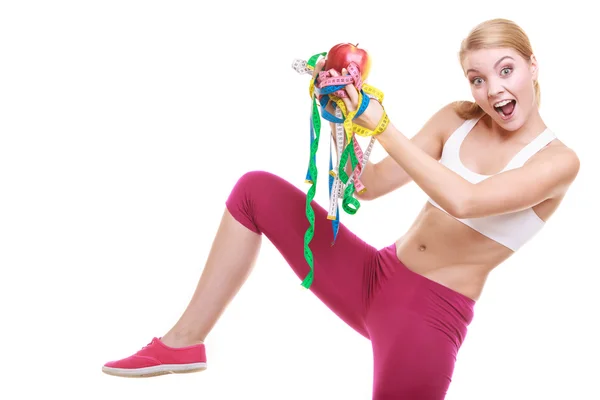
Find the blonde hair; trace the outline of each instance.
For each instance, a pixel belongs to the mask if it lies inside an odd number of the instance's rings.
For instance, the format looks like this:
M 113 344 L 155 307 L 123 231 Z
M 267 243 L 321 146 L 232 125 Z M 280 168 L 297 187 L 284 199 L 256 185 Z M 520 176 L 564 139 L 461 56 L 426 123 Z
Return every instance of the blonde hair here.
M 525 60 L 529 60 L 533 52 L 531 44 L 528 37 L 522 28 L 512 21 L 505 19 L 498 18 L 485 21 L 473 28 L 469 34 L 462 42 L 458 55 L 461 66 L 469 51 L 491 48 L 511 48 L 518 52 Z M 471 119 L 480 115 L 483 111 L 477 104 L 471 101 L 459 101 L 455 103 L 456 112 L 462 119 Z M 534 80 L 534 87 L 538 108 L 540 104 L 540 89 L 538 81 Z

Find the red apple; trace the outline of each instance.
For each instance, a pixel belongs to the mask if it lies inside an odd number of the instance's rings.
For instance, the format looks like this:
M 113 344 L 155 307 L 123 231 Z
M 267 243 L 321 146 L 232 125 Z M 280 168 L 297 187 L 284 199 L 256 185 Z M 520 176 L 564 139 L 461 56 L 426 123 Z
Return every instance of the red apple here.
M 360 71 L 363 82 L 366 80 L 370 71 L 371 61 L 367 52 L 363 48 L 358 48 L 358 44 L 355 45 L 350 43 L 341 43 L 332 47 L 326 56 L 327 60 L 323 70 L 326 71 L 330 69 L 334 69 L 341 74 L 343 68 L 347 69 L 348 65 L 352 62 L 356 63 Z

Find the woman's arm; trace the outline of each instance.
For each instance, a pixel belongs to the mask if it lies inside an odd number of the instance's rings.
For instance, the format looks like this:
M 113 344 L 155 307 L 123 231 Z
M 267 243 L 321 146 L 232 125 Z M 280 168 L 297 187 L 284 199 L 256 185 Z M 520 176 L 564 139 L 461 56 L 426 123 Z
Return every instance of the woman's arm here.
M 472 218 L 518 211 L 531 207 L 547 199 L 562 197 L 576 177 L 580 167 L 579 159 L 574 151 L 564 146 L 552 146 L 542 150 L 535 155 L 523 166 L 491 177 L 473 186 L 470 195 L 463 204 L 459 212 L 460 218 Z
M 390 124 L 386 130 L 377 136 L 378 141 L 390 155 L 412 178 L 420 188 L 450 214 L 458 218 L 473 218 L 519 211 L 536 205 L 547 199 L 562 195 L 575 178 L 579 169 L 579 160 L 573 151 L 565 147 L 557 146 L 541 151 L 522 167 L 493 176 L 477 184 L 473 184 L 432 158 L 403 135 L 400 131 Z
M 377 163 L 368 162 L 361 176 L 361 181 L 367 189 L 363 194 L 355 194 L 356 197 L 363 200 L 373 200 L 394 191 L 412 181 L 411 177 L 390 154 Z M 444 137 L 449 127 L 459 126 L 461 120 L 456 115 L 453 109 L 453 105 L 449 104 L 434 114 L 410 140 L 413 144 L 424 152 L 430 157 L 436 160 L 441 158 L 444 142 Z M 335 124 L 330 122 L 333 137 L 335 138 Z M 350 173 L 350 163 L 349 161 L 345 172 Z M 326 109 L 333 114 L 333 110 L 329 104 Z
M 361 181 L 367 190 L 362 194 L 355 193 L 355 197 L 364 200 L 373 200 L 394 191 L 412 181 L 412 178 L 392 156 L 388 155 L 378 163 L 372 163 L 369 159 L 361 175 Z M 458 126 L 462 121 L 455 113 L 453 102 L 442 108 L 431 117 L 417 133 L 410 140 L 413 144 L 434 160 L 440 160 L 444 143 L 444 137 L 450 127 Z M 329 122 L 332 136 L 335 143 L 335 126 L 334 122 Z M 326 110 L 331 114 L 335 113 L 330 101 L 326 106 Z M 349 160 L 345 170 L 350 175 L 351 167 Z M 323 67 L 318 63 L 315 75 Z M 334 70 L 331 75 L 338 75 Z M 337 158 L 337 149 L 335 148 Z
M 368 160 L 362 172 L 360 179 L 366 189 L 362 194 L 355 192 L 354 196 L 359 199 L 364 200 L 373 200 L 394 190 L 410 182 L 411 178 L 389 155 L 381 161 L 377 163 Z M 428 128 L 426 125 L 422 131 L 415 136 L 414 141 L 420 146 L 425 149 L 433 156 L 438 152 L 438 144 L 433 134 L 434 129 L 430 122 Z M 317 62 L 313 71 L 312 78 L 314 80 L 325 64 L 327 58 L 323 58 Z M 336 124 L 328 120 L 334 144 L 336 141 Z M 324 108 L 332 115 L 335 113 L 331 100 Z M 351 173 L 351 161 L 348 159 L 345 170 L 349 176 Z M 338 147 L 334 146 L 336 156 L 339 160 Z M 337 72 L 332 70 L 331 73 L 334 76 L 340 76 Z M 441 146 L 439 151 L 441 154 Z
M 457 216 L 470 192 L 472 184 L 431 157 L 421 149 L 417 147 L 390 122 L 386 130 L 375 137 L 386 151 L 406 172 L 422 190 L 445 210 L 452 215 Z
M 438 161 L 406 137 L 390 122 L 386 129 L 375 137 L 386 151 L 425 193 L 450 214 L 458 218 L 471 218 L 495 215 L 518 211 L 531 207 L 548 199 L 561 196 L 577 176 L 580 166 L 579 159 L 573 151 L 563 146 L 552 146 L 537 153 L 522 167 L 501 173 L 476 184 L 471 183 Z M 378 102 L 372 101 L 367 109 L 359 118 L 359 124 L 369 129 L 374 130 L 383 116 L 384 109 Z M 358 93 L 353 85 L 345 86 L 350 98 L 343 100 L 349 110 L 356 110 L 358 101 Z
M 411 143 L 422 151 L 428 156 L 434 160 L 439 161 L 441 157 L 444 143 L 444 139 L 449 130 L 459 125 L 462 121 L 455 113 L 453 108 L 453 104 L 448 104 L 433 114 L 430 118 L 414 136 L 410 140 Z M 360 178 L 368 189 L 362 196 L 369 200 L 377 198 L 387 194 L 405 185 L 414 179 L 410 175 L 389 153 L 384 159 L 373 165 L 372 174 L 368 176 L 364 176 L 368 171 L 363 172 L 363 178 Z

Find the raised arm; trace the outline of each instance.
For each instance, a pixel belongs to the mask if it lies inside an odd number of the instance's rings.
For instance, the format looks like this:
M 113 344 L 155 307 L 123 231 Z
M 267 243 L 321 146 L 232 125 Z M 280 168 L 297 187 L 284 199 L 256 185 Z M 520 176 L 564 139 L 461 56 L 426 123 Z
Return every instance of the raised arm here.
M 372 200 L 387 194 L 399 188 L 412 181 L 412 179 L 406 172 L 391 156 L 387 155 L 384 159 L 377 163 L 372 164 L 370 168 L 365 170 L 362 175 L 361 180 L 367 189 L 362 195 L 356 195 L 361 199 L 368 200 Z M 449 104 L 439 110 L 430 117 L 422 127 L 410 140 L 413 143 L 434 159 L 439 161 L 441 157 L 444 141 L 449 129 L 459 126 L 462 121 L 453 110 L 453 105 Z
M 392 157 L 388 155 L 382 160 L 376 163 L 368 161 L 361 176 L 361 180 L 367 190 L 362 194 L 355 193 L 355 197 L 364 200 L 374 200 L 399 188 L 413 180 Z M 423 127 L 409 140 L 435 160 L 440 160 L 445 138 L 449 130 L 459 125 L 463 121 L 456 115 L 452 103 L 443 107 L 430 117 Z M 323 67 L 325 59 L 321 59 L 317 64 L 313 75 L 313 79 Z M 335 140 L 335 124 L 329 121 L 332 136 Z M 330 114 L 335 113 L 330 101 L 326 108 Z M 351 167 L 349 161 L 345 170 L 349 175 Z M 332 70 L 333 75 L 337 73 Z M 338 156 L 336 147 L 336 156 Z
M 383 159 L 375 164 L 369 160 L 361 176 L 361 180 L 367 189 L 363 194 L 355 194 L 356 197 L 362 200 L 373 200 L 394 191 L 399 188 L 412 181 L 412 179 L 405 171 L 391 156 L 388 155 Z M 409 140 L 435 160 L 440 160 L 445 138 L 449 130 L 459 125 L 463 122 L 456 114 L 453 108 L 453 104 L 448 104 L 433 114 L 417 133 Z M 332 136 L 335 137 L 335 127 L 334 123 L 330 122 Z M 333 108 L 329 104 L 326 109 L 333 114 Z M 345 170 L 350 173 L 350 162 Z

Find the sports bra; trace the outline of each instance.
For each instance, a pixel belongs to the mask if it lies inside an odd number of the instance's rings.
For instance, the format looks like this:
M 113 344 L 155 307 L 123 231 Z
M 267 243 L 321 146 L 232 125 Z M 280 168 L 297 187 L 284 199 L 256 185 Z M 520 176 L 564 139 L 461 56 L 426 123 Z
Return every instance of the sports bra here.
M 491 239 L 514 251 L 519 248 L 540 231 L 545 224 L 532 209 L 528 208 L 520 211 L 484 217 L 462 219 L 453 217 L 459 221 Z M 484 175 L 473 172 L 462 163 L 459 156 L 461 146 L 467 135 L 477 123 L 481 117 L 474 119 L 466 120 L 461 126 L 456 129 L 444 144 L 440 163 L 444 165 L 472 183 L 477 183 L 494 175 Z M 517 153 L 500 173 L 513 169 L 521 167 L 526 161 L 549 143 L 557 137 L 550 129 L 546 129 Z M 438 204 L 429 197 L 428 202 L 450 215 Z

